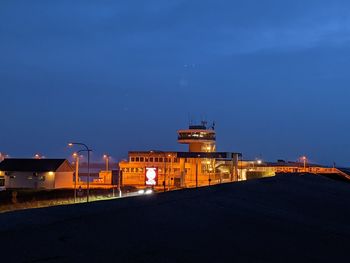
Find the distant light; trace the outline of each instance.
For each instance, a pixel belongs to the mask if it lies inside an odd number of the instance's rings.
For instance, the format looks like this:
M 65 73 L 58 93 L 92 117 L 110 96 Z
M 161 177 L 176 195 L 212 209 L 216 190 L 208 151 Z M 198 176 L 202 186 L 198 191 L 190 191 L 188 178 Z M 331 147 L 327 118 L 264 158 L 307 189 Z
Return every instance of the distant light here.
M 55 172 L 51 171 L 48 173 L 50 176 L 54 175 L 54 173 Z
M 257 164 L 262 164 L 262 160 L 257 160 Z
M 144 194 L 145 192 L 143 189 L 141 190 L 140 191 L 139 189 L 138 194 Z
M 68 143 L 68 146 L 71 147 L 73 146 L 73 143 Z
M 152 194 L 154 192 L 150 189 L 147 189 L 145 192 L 145 194 Z

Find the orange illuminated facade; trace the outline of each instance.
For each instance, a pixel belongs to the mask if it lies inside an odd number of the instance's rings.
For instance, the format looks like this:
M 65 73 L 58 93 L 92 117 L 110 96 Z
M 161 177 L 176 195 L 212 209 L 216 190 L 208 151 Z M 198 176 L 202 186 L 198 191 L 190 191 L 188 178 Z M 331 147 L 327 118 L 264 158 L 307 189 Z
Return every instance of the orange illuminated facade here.
M 350 176 L 337 169 L 318 165 L 306 164 L 306 159 L 299 162 L 284 162 L 270 163 L 259 160 L 253 161 L 248 161 L 242 160 L 242 154 L 233 152 L 216 152 L 216 133 L 213 126 L 208 128 L 204 122 L 200 125 L 190 125 L 188 129 L 178 130 L 178 143 L 188 145 L 188 152 L 162 151 L 130 151 L 128 155 L 128 160 L 121 161 L 119 165 L 123 185 L 133 186 L 139 188 L 144 188 L 151 187 L 157 189 L 169 190 L 177 188 L 205 186 L 222 183 L 274 176 L 278 173 L 318 173 L 322 174 L 333 173 L 341 174 L 350 178 Z M 152 178 L 155 174 L 155 181 L 150 182 L 147 176 L 149 172 Z
M 140 188 L 149 186 L 147 182 L 146 174 L 148 170 L 155 168 L 157 172 L 157 183 L 151 186 L 155 188 L 170 189 L 184 187 L 193 187 L 232 181 L 237 180 L 238 175 L 238 158 L 240 154 L 236 153 L 224 153 L 216 152 L 216 133 L 213 127 L 209 128 L 203 123 L 200 125 L 191 125 L 188 129 L 178 130 L 178 141 L 179 143 L 188 145 L 188 152 L 162 151 L 133 151 L 129 152 L 128 159 L 119 163 L 119 165 L 122 175 L 122 179 L 123 185 L 131 185 Z

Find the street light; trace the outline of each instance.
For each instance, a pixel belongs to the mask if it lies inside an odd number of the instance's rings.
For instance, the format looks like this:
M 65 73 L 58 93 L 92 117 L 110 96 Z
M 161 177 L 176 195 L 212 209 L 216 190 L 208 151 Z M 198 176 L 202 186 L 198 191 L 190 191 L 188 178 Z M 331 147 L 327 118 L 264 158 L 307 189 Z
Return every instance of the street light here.
M 170 179 L 171 175 L 173 168 L 172 170 L 173 162 L 173 156 L 170 154 L 168 154 L 168 156 L 170 160 L 170 169 L 167 170 L 169 170 L 168 179 L 168 191 L 170 191 L 171 182 Z
M 90 152 L 93 150 L 89 149 L 89 148 L 86 144 L 78 142 L 72 142 L 68 143 L 69 148 L 70 147 L 74 147 L 72 146 L 76 145 L 82 146 L 86 149 L 83 151 L 87 151 L 88 153 L 88 169 L 87 186 L 87 202 L 89 202 L 89 193 L 90 183 L 89 185 L 90 177 Z
M 78 152 L 74 152 L 72 155 L 75 159 L 76 170 L 75 172 L 74 189 L 74 202 L 76 202 L 77 194 L 76 189 L 78 181 L 79 175 L 79 160 L 80 158 L 79 153 L 87 150 L 79 150 Z
M 41 154 L 37 153 L 34 155 L 34 159 L 42 159 L 43 157 Z
M 302 162 L 303 160 L 304 172 L 306 172 L 306 165 L 307 157 L 306 156 L 302 156 L 301 158 Z
M 110 156 L 108 154 L 104 154 L 103 157 L 104 161 L 105 159 L 106 165 L 106 171 L 110 170 L 109 169 L 109 162 Z
M 196 188 L 198 188 L 198 159 L 200 162 L 200 154 L 197 155 L 198 158 L 196 158 L 196 171 L 195 178 L 196 184 Z

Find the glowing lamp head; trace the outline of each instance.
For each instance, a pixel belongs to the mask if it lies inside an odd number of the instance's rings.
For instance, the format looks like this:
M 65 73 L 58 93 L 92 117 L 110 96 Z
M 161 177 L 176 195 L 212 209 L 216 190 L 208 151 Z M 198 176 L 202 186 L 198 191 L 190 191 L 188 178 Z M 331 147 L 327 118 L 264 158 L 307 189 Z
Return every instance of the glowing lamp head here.
M 68 143 L 68 146 L 71 147 L 73 146 L 73 143 Z

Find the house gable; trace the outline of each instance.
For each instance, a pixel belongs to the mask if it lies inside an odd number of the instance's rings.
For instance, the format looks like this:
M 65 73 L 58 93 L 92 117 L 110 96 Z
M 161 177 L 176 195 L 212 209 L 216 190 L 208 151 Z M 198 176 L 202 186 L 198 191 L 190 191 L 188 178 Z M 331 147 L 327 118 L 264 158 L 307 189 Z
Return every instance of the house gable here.
M 73 168 L 67 160 L 66 160 L 57 168 L 56 172 L 73 172 L 74 170 Z

